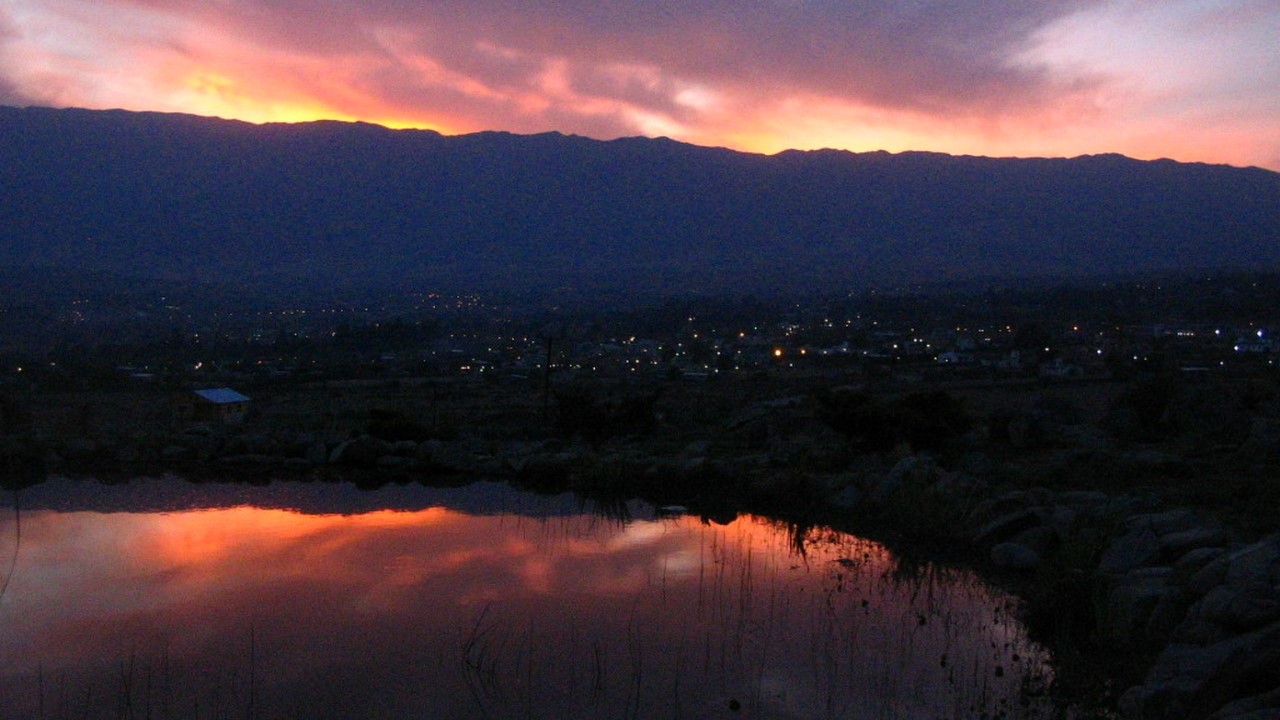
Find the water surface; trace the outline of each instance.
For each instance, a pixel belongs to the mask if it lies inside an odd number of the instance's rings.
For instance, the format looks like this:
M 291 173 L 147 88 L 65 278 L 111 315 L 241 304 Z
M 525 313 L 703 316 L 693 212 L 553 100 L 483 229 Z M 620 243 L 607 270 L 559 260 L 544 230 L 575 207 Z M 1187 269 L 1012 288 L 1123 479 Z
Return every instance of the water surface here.
M 882 545 L 829 530 L 801 530 L 753 516 L 722 525 L 687 516 L 661 517 L 639 502 L 603 514 L 569 496 L 541 497 L 486 483 L 457 489 L 394 487 L 372 492 L 321 484 L 194 486 L 169 478 L 111 486 L 60 480 L 23 491 L 0 519 L 0 579 L 12 577 L 0 598 L 0 718 L 62 718 L 895 718 L 1038 717 L 1046 710 L 1022 691 L 1040 689 L 1050 674 L 1045 652 L 1030 642 L 1013 616 L 1011 599 L 967 573 L 932 566 L 905 568 Z

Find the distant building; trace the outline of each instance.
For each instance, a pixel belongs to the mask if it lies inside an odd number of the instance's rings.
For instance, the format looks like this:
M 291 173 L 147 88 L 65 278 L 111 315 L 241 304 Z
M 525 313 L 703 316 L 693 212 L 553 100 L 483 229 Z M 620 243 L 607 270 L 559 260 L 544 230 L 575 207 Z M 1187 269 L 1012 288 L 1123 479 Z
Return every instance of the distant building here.
M 219 422 L 229 424 L 239 423 L 244 420 L 248 410 L 250 398 L 230 388 L 197 389 L 184 395 L 177 401 L 177 411 L 180 418 L 195 422 Z

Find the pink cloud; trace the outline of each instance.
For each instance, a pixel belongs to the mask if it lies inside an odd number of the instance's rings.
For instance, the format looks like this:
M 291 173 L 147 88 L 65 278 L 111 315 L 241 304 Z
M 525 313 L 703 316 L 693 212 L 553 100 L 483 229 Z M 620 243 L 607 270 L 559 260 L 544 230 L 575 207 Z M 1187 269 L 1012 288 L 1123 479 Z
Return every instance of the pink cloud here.
M 501 0 L 461 3 L 337 0 L 229 0 L 215 4 L 193 0 L 65 0 L 53 8 L 39 0 L 14 0 L 13 27 L 42 26 L 40 36 L 23 39 L 26 49 L 51 58 L 34 73 L 22 53 L 10 52 L 0 74 L 0 93 L 46 103 L 193 111 L 259 120 L 331 117 L 434 127 L 453 132 L 498 129 L 525 132 L 557 130 L 599 137 L 665 134 L 690 141 L 758 149 L 813 146 L 816 142 L 855 149 L 925 149 L 1007 154 L 1127 151 L 1125 146 L 1100 146 L 1154 110 L 1131 97 L 1152 82 L 1138 59 L 1093 60 L 1134 44 L 1122 34 L 1144 32 L 1115 21 L 1092 26 L 1082 19 L 1120 17 L 1108 0 L 1051 0 L 1046 2 L 844 3 L 783 0 L 745 5 L 718 0 L 608 4 L 574 0 L 536 8 Z M 1280 11 L 1254 1 L 1247 21 L 1233 17 L 1218 33 L 1242 32 L 1280 17 Z M 1157 58 L 1176 55 L 1179 36 L 1147 40 L 1146 51 Z M 1191 17 L 1181 1 L 1126 12 Z M 1203 102 L 1230 103 L 1239 91 L 1223 83 L 1220 96 Z M 1054 144 L 1073 135 L 1079 144 Z

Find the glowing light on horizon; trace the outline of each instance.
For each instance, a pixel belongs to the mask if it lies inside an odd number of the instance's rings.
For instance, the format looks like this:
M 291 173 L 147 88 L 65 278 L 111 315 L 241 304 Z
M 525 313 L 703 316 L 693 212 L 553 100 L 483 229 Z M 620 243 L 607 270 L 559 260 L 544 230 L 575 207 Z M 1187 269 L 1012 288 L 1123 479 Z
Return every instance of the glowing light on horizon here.
M 604 139 L 632 135 L 665 136 L 691 143 L 769 154 L 788 149 L 913 150 L 1000 156 L 1061 156 L 1113 152 L 1139 157 L 1280 167 L 1280 56 L 1273 39 L 1280 30 L 1280 8 L 1254 2 L 1097 3 L 1031 11 L 1012 4 L 969 35 L 947 5 L 862 14 L 809 6 L 788 9 L 764 39 L 754 13 L 693 4 L 689 10 L 710 26 L 701 45 L 670 36 L 672 17 L 654 17 L 655 25 L 627 25 L 628 17 L 608 8 L 588 17 L 571 10 L 535 16 L 482 2 L 462 12 L 445 7 L 371 3 L 340 6 L 331 20 L 295 14 L 289 5 L 247 0 L 230 4 L 62 0 L 10 0 L 0 11 L 0 102 L 193 113 L 254 122 L 363 121 L 398 129 L 418 128 L 453 134 L 490 130 L 524 133 L 556 131 Z M 882 41 L 876 52 L 833 52 L 852 33 Z M 905 16 L 938 33 L 889 33 Z

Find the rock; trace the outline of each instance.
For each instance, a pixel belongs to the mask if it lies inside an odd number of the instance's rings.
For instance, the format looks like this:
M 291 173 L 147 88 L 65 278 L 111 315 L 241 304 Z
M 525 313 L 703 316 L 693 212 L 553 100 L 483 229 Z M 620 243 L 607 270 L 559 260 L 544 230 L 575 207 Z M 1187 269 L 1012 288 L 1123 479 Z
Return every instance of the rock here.
M 962 503 L 966 505 L 972 503 L 973 498 L 980 496 L 987 487 L 987 483 L 966 473 L 958 472 L 944 472 L 938 481 L 933 484 L 930 489 L 936 495 L 949 501 Z
M 870 498 L 875 504 L 880 505 L 884 504 L 902 489 L 901 479 L 890 474 L 885 474 L 878 477 L 871 479 L 867 487 L 868 494 Z
M 397 456 L 409 458 L 414 456 L 417 450 L 418 442 L 411 440 L 402 440 L 395 442 L 392 446 L 392 452 Z
M 863 498 L 863 492 L 855 485 L 849 484 L 832 497 L 831 504 L 836 507 L 848 511 L 856 509 L 861 503 Z
M 1023 449 L 1043 448 L 1052 444 L 1050 439 L 1057 435 L 1056 425 L 1049 413 L 1037 410 L 1027 410 L 1019 412 L 1009 419 L 1004 429 L 1007 440 L 1014 448 Z
M 1178 643 L 1168 646 L 1159 656 L 1142 684 L 1126 691 L 1120 700 L 1119 706 L 1125 716 L 1139 720 L 1180 720 L 1184 718 L 1204 717 L 1223 705 L 1251 692 L 1271 678 L 1273 683 L 1280 661 L 1280 622 L 1254 632 L 1229 638 L 1206 647 Z
M 921 486 L 932 484 L 940 478 L 942 471 L 931 457 L 927 455 L 912 455 L 903 458 L 897 462 L 887 475 L 901 484 L 910 484 Z
M 1226 553 L 1209 562 L 1202 568 L 1193 574 L 1187 582 L 1186 586 L 1189 592 L 1196 596 L 1202 596 L 1225 581 L 1230 567 L 1230 555 Z
M 1248 631 L 1280 619 L 1280 598 L 1268 581 L 1255 580 L 1236 585 L 1227 584 L 1213 589 L 1200 601 L 1200 614 L 1203 618 L 1234 631 Z
M 1041 557 L 1046 557 L 1056 549 L 1060 541 L 1060 536 L 1055 528 L 1045 525 L 1040 525 L 1024 530 L 1013 537 L 1010 542 L 1029 548 Z
M 1058 494 L 1058 502 L 1074 507 L 1104 508 L 1110 501 L 1109 496 L 1100 491 L 1067 491 Z
M 161 459 L 168 461 L 179 462 L 193 459 L 196 455 L 195 449 L 189 447 L 178 445 L 168 445 L 161 449 L 160 454 Z
M 1016 491 L 980 502 L 969 512 L 968 519 L 974 525 L 983 525 L 998 517 L 1016 512 L 1037 504 L 1028 492 Z
M 1273 720 L 1280 717 L 1280 685 L 1270 691 L 1238 700 L 1224 706 L 1212 715 L 1208 720 Z
M 92 440 L 84 438 L 72 438 L 63 443 L 61 450 L 63 455 L 68 458 L 73 460 L 90 458 L 98 452 L 98 444 Z
M 692 475 L 704 472 L 708 467 L 708 459 L 704 456 L 697 456 L 695 457 L 688 457 L 682 460 L 679 464 L 679 471 L 687 475 Z
M 457 472 L 465 472 L 474 469 L 476 461 L 476 455 L 466 442 L 458 441 L 442 442 L 432 446 L 432 451 L 430 455 L 430 460 L 433 465 L 446 470 Z
M 1161 552 L 1167 557 L 1179 557 L 1191 550 L 1201 548 L 1221 547 L 1226 541 L 1227 537 L 1226 531 L 1219 527 L 1211 527 L 1202 526 L 1166 534 L 1160 537 Z
M 1254 579 L 1269 576 L 1272 567 L 1280 557 L 1280 546 L 1275 535 L 1231 553 L 1227 559 L 1229 566 L 1226 574 L 1225 583 L 1234 584 Z
M 685 446 L 682 454 L 688 457 L 706 456 L 710 452 L 711 442 L 705 440 L 691 442 Z
M 1210 563 L 1219 558 L 1225 556 L 1227 551 L 1223 548 L 1217 547 L 1200 547 L 1187 552 L 1177 560 L 1174 566 L 1175 570 L 1179 575 L 1191 578 Z M 1222 577 L 1225 578 L 1225 567 L 1224 563 Z
M 1159 536 L 1189 530 L 1199 526 L 1199 520 L 1193 511 L 1185 509 L 1177 509 L 1158 513 L 1146 514 L 1134 516 L 1127 519 L 1125 524 L 1128 529 L 1147 528 Z
M 434 455 L 440 451 L 443 446 L 442 442 L 438 440 L 428 440 L 418 444 L 414 456 L 418 461 L 426 463 L 431 461 Z M 527 458 L 527 455 L 522 456 Z
M 309 464 L 322 465 L 328 461 L 329 455 L 329 451 L 324 442 L 317 440 L 308 445 L 304 453 L 303 457 Z
M 517 472 L 517 477 L 521 484 L 534 489 L 559 489 L 563 487 L 570 472 L 577 459 L 560 454 L 542 453 L 529 456 Z
M 1209 720 L 1275 720 L 1280 717 L 1280 704 L 1267 708 L 1226 715 L 1215 713 Z
M 1161 550 L 1159 539 L 1149 526 L 1139 525 L 1112 543 L 1104 553 L 1098 569 L 1105 573 L 1124 573 L 1137 568 L 1149 565 L 1160 558 Z
M 1041 522 L 1040 515 L 1032 508 L 1025 508 L 997 517 L 979 528 L 973 533 L 974 541 L 980 545 L 997 544 L 1008 540 L 1018 534 L 1033 527 L 1039 526 Z
M 328 463 L 367 468 L 376 466 L 378 459 L 383 456 L 391 453 L 391 446 L 386 442 L 370 436 L 362 436 L 342 443 L 335 447 L 328 459 Z
M 221 464 L 234 465 L 252 465 L 263 466 L 283 463 L 283 458 L 278 456 L 255 453 L 242 453 L 238 454 L 225 456 L 220 459 Z
M 1140 573 L 1119 578 L 1107 596 L 1101 631 L 1110 641 L 1121 646 L 1129 645 L 1146 636 L 1145 630 L 1158 603 L 1166 591 L 1165 577 Z
M 1174 630 L 1170 635 L 1170 639 L 1178 643 L 1200 646 L 1210 645 L 1226 639 L 1229 635 L 1221 626 L 1202 617 L 1199 612 L 1198 607 L 1193 605 L 1188 615 Z
M 264 455 L 275 454 L 278 450 L 277 445 L 273 439 L 269 435 L 261 433 L 245 435 L 242 439 L 245 454 Z
M 1166 586 L 1151 612 L 1145 627 L 1144 636 L 1149 643 L 1156 645 L 1167 643 L 1174 634 L 1176 629 L 1185 621 L 1193 599 L 1183 588 L 1175 586 Z
M 992 563 L 996 566 L 1002 568 L 1028 571 L 1037 569 L 1041 563 L 1041 556 L 1034 550 L 1024 545 L 1012 542 L 1004 542 L 992 547 L 990 555 Z
M 1053 529 L 1059 538 L 1070 537 L 1076 526 L 1078 510 L 1066 505 L 1054 505 L 1050 510 L 1046 519 L 1047 526 Z

